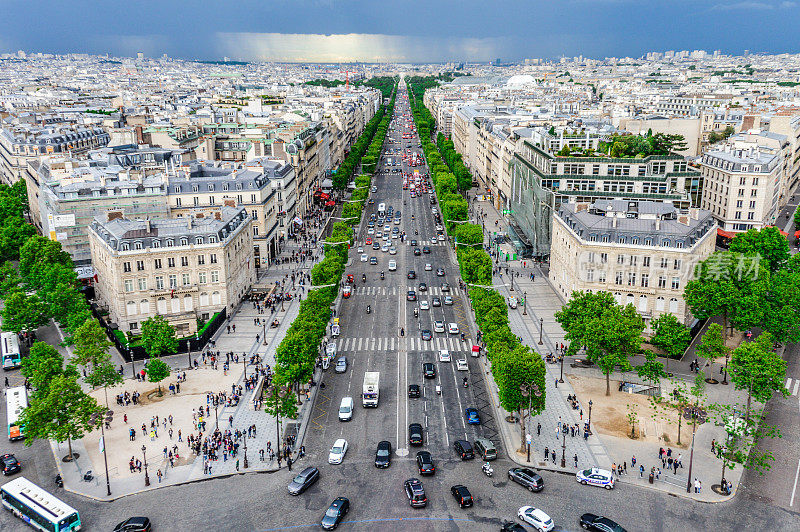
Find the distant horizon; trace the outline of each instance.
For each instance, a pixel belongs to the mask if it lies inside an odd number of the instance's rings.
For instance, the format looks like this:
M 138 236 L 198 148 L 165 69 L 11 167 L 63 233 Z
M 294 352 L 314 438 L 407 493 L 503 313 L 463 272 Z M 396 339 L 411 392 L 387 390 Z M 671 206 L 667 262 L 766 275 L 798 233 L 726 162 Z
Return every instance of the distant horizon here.
M 133 9 L 114 2 L 100 3 L 90 0 L 22 2 L 18 0 L 6 0 L 0 23 L 0 51 L 32 50 L 57 54 L 80 53 L 134 58 L 139 51 L 150 57 L 167 56 L 187 60 L 220 60 L 226 56 L 235 60 L 304 63 L 395 63 L 486 62 L 499 58 L 511 62 L 529 58 L 553 59 L 583 55 L 591 58 L 622 57 L 638 58 L 649 51 L 719 49 L 727 55 L 741 56 L 745 50 L 757 50 L 768 55 L 800 53 L 800 34 L 795 26 L 800 17 L 800 0 L 563 0 L 557 3 L 540 0 L 496 0 L 489 5 L 483 0 L 413 0 L 398 2 L 377 2 L 370 0 L 236 0 L 227 3 L 207 2 L 187 10 L 185 3 L 174 0 L 139 0 Z

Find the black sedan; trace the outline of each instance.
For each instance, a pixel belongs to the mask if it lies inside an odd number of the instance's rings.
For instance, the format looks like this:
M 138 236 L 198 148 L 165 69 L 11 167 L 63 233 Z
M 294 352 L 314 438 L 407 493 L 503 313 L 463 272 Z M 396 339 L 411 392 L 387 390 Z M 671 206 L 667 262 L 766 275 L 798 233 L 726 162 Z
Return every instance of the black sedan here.
M 415 384 L 410 384 L 408 387 L 408 397 L 411 398 L 419 398 L 421 394 L 421 390 L 419 385 Z
M 349 510 L 349 499 L 342 497 L 337 497 L 331 504 L 327 510 L 321 522 L 321 527 L 326 530 L 333 530 L 339 525 Z
M 450 292 L 450 287 L 449 283 L 443 283 L 441 286 L 441 291 L 444 292 Z
M 413 253 L 415 256 L 419 256 L 421 255 L 421 251 L 420 248 L 416 247 L 415 247 L 413 251 Z
M 4 475 L 11 475 L 21 471 L 21 463 L 17 460 L 13 454 L 5 454 L 0 457 L 0 466 L 2 467 L 2 471 Z
M 405 481 L 404 486 L 410 505 L 415 508 L 425 507 L 427 504 L 427 499 L 424 488 L 420 480 L 416 478 L 411 478 Z
M 627 532 L 624 528 L 617 523 L 610 519 L 590 513 L 585 513 L 580 518 L 580 525 L 583 529 L 601 532 Z
M 508 470 L 508 476 L 509 480 L 513 481 L 525 487 L 532 492 L 537 492 L 542 490 L 544 486 L 543 480 L 541 476 L 533 470 L 529 468 L 515 467 Z
M 427 291 L 427 284 L 423 282 L 420 282 L 418 286 L 418 290 L 421 292 Z
M 416 455 L 417 466 L 419 471 L 420 475 L 435 475 L 435 466 L 431 456 L 430 452 L 426 451 L 419 451 Z
M 431 252 L 431 250 L 429 246 L 423 246 L 422 251 L 422 253 L 426 254 L 430 254 Z
M 379 468 L 387 468 L 390 466 L 391 460 L 392 447 L 390 441 L 382 441 L 377 444 L 375 462 L 375 466 Z
M 423 372 L 424 378 L 431 379 L 436 378 L 436 372 L 434 364 L 429 362 L 425 362 L 427 363 L 423 363 Z
M 421 337 L 423 341 L 431 341 L 432 339 L 432 333 L 431 331 L 427 329 L 423 329 L 421 332 Z
M 153 529 L 149 518 L 145 517 L 131 517 L 122 522 L 117 524 L 114 529 L 114 532 L 149 532 Z
M 409 270 L 407 277 L 409 279 L 414 279 L 416 278 L 416 274 L 414 270 Z
M 437 276 L 441 277 L 445 275 L 445 272 L 443 268 L 437 268 L 436 275 L 437 273 Z
M 501 532 L 528 532 L 528 530 L 524 527 L 518 523 L 510 521 L 505 521 L 501 528 Z
M 473 499 L 471 494 L 465 486 L 461 485 L 456 485 L 451 487 L 451 493 L 461 508 L 470 507 L 473 505 Z
M 417 300 L 417 296 L 415 291 L 413 290 L 409 290 L 407 293 L 407 300 L 410 301 L 415 301 Z
M 416 446 L 423 446 L 423 429 L 420 423 L 413 423 L 409 425 L 409 445 Z

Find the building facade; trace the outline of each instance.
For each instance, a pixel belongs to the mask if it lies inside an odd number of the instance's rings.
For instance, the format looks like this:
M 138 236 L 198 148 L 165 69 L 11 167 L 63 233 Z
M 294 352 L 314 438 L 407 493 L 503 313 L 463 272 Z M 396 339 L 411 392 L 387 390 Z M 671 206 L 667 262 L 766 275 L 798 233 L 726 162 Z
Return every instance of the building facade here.
M 194 213 L 181 219 L 163 220 L 129 220 L 112 213 L 103 217 L 97 217 L 89 227 L 90 248 L 97 279 L 95 286 L 97 302 L 101 308 L 108 310 L 110 321 L 118 325 L 122 331 L 138 334 L 144 321 L 157 314 L 165 317 L 174 326 L 178 337 L 184 337 L 197 333 L 199 321 L 207 321 L 224 308 L 230 313 L 246 294 L 256 279 L 253 256 L 251 218 L 245 208 L 222 207 Z

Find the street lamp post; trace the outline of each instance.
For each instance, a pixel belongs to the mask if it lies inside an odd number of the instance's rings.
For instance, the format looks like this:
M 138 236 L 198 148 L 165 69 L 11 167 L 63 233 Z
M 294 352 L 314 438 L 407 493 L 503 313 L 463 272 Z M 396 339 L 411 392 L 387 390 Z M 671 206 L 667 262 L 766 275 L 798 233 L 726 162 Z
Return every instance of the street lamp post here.
M 587 424 L 588 424 L 589 429 L 588 429 L 590 434 L 592 433 L 591 428 L 591 415 L 593 402 L 590 399 L 589 401 L 589 415 Z
M 192 369 L 191 348 L 191 338 L 189 339 L 188 360 L 188 369 L 190 370 Z M 199 330 L 195 335 L 195 349 L 199 349 Z
M 246 470 L 249 466 L 247 455 L 247 435 L 245 432 L 244 437 L 244 456 L 243 465 Z
M 130 347 L 129 340 L 128 342 L 126 338 L 126 342 L 125 345 L 126 351 L 131 360 L 132 376 L 134 378 L 136 378 L 136 374 L 134 360 Z
M 527 301 L 527 293 L 525 290 L 523 293 L 523 315 L 527 315 L 526 305 Z
M 561 356 L 560 370 L 560 374 L 559 383 L 564 383 L 563 375 L 564 363 L 564 359 L 565 357 L 563 353 Z
M 539 397 L 541 396 L 541 392 L 538 386 L 535 382 L 523 383 L 520 386 L 520 391 L 523 397 L 529 397 L 529 407 L 527 413 L 529 420 L 532 406 L 532 402 L 533 396 Z M 530 441 L 528 437 L 527 423 L 523 423 L 524 428 L 526 433 L 526 437 L 523 443 L 526 448 L 527 454 L 527 462 L 530 462 Z M 523 420 L 524 422 L 524 415 Z
M 566 444 L 565 446 L 566 438 L 566 433 L 562 428 L 562 451 L 561 464 L 561 468 L 565 468 L 566 466 L 565 450 Z
M 219 401 L 215 394 L 213 405 L 214 403 L 215 415 L 215 429 L 218 429 L 218 407 Z
M 148 472 L 148 468 L 146 456 L 146 446 L 142 444 L 142 449 L 144 462 L 145 474 L 145 486 L 150 486 L 150 482 Z
M 538 345 L 543 345 L 543 318 L 540 317 L 540 339 L 539 337 Z

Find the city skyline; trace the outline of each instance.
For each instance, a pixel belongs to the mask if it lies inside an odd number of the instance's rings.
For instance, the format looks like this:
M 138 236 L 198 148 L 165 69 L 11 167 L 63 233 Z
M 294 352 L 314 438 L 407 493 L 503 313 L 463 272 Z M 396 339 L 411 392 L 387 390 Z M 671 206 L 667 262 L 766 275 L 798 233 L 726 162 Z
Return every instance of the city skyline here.
M 317 0 L 258 3 L 246 0 L 233 7 L 211 5 L 191 13 L 178 3 L 142 1 L 136 11 L 120 15 L 118 5 L 98 6 L 81 0 L 72 4 L 4 2 L 6 15 L 0 22 L 0 52 L 87 53 L 134 57 L 139 51 L 152 58 L 165 54 L 176 58 L 210 60 L 223 59 L 305 62 L 414 62 L 519 60 L 530 57 L 553 58 L 562 56 L 609 57 L 638 57 L 649 51 L 692 49 L 721 50 L 725 54 L 739 55 L 745 50 L 770 54 L 798 52 L 800 42 L 791 25 L 800 12 L 800 3 L 786 0 L 735 1 L 717 0 L 694 2 L 678 0 L 665 5 L 650 1 L 616 0 L 570 0 L 557 6 L 534 0 L 521 9 L 518 0 L 499 0 L 487 11 L 486 3 L 469 0 L 459 3 L 456 11 L 450 2 L 425 3 L 417 0 L 389 6 L 362 1 Z M 764 27 L 771 31 L 752 31 Z

